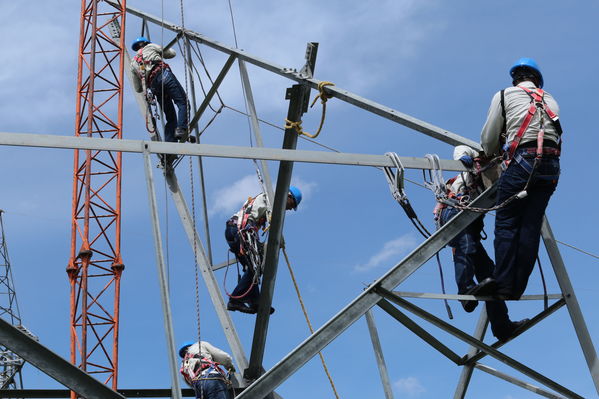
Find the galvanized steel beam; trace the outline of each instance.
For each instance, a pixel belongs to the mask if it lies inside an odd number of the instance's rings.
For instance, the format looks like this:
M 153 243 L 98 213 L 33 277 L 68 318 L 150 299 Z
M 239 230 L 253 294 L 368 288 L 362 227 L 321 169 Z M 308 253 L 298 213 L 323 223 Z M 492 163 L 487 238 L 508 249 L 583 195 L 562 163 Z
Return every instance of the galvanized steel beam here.
M 49 148 L 78 149 L 103 150 L 137 153 L 142 153 L 145 147 L 150 153 L 159 154 L 163 153 L 224 158 L 251 159 L 262 159 L 267 160 L 346 165 L 384 167 L 384 166 L 395 167 L 390 158 L 384 155 L 355 154 L 268 148 L 179 143 L 133 140 L 124 139 L 118 140 L 95 138 L 37 134 L 0 132 L 0 145 Z M 408 157 L 400 157 L 403 166 L 408 169 L 430 169 L 430 163 L 426 158 Z M 441 160 L 441 166 L 443 170 L 452 171 L 467 171 L 460 161 L 446 160 Z
M 544 243 L 546 249 L 550 259 L 559 285 L 564 297 L 567 308 L 583 353 L 597 392 L 599 395 L 599 363 L 593 342 L 588 330 L 573 287 L 571 283 L 548 220 L 545 215 L 543 222 L 541 233 Z
M 114 391 L 68 361 L 59 356 L 38 342 L 22 332 L 0 317 L 0 343 L 13 352 L 17 354 L 26 361 L 57 381 L 72 390 L 76 392 L 81 396 L 90 399 L 124 399 L 124 396 Z
M 179 381 L 179 369 L 177 360 L 171 309 L 167 275 L 164 259 L 160 225 L 152 170 L 153 168 L 149 152 L 143 152 L 145 174 L 150 212 L 156 256 L 156 261 L 161 297 L 161 302 L 163 313 L 166 338 L 167 350 L 171 373 L 172 395 L 174 399 L 181 399 L 181 389 Z
M 583 399 L 583 397 L 536 371 L 497 350 L 494 348 L 476 339 L 437 317 L 432 315 L 415 305 L 401 298 L 396 296 L 391 292 L 380 287 L 376 290 L 387 299 L 422 318 L 452 335 L 466 342 L 507 365 L 552 389 L 570 398 Z
M 324 91 L 329 95 L 395 122 L 451 145 L 466 145 L 478 150 L 482 150 L 480 144 L 476 142 L 449 131 L 433 125 L 391 108 L 367 99 L 336 86 L 327 86 Z M 316 89 L 321 81 L 304 75 L 291 68 L 283 67 L 247 53 L 243 50 L 226 46 L 203 35 L 186 29 L 185 34 L 192 40 L 199 42 L 221 52 L 231 55 L 235 55 L 240 59 L 276 74 L 306 85 Z M 176 33 L 183 31 L 182 27 L 131 7 L 127 6 L 127 12 Z M 106 1 L 110 4 L 115 4 L 111 1 Z
M 457 365 L 462 364 L 462 358 L 441 342 L 436 338 L 421 327 L 402 312 L 386 300 L 383 299 L 378 302 L 378 306 L 402 324 L 412 332 Z
M 449 222 L 439 229 L 400 262 L 365 290 L 349 304 L 257 380 L 239 395 L 238 399 L 260 398 L 266 395 L 282 383 L 365 313 L 381 299 L 380 295 L 375 291 L 378 286 L 389 290 L 393 289 L 418 269 L 436 253 L 467 226 L 480 215 L 469 212 L 460 212 Z M 490 198 L 495 191 L 495 185 L 486 191 L 473 201 L 472 206 L 489 207 L 494 201 Z
M 392 399 L 394 398 L 384 357 L 374 317 L 371 309 L 365 313 L 365 316 L 377 364 L 386 399 Z
M 270 226 L 264 261 L 261 291 L 258 311 L 255 324 L 249 366 L 243 375 L 249 379 L 257 379 L 261 373 L 271 308 L 276 278 L 286 207 L 293 168 L 293 162 L 280 161 L 279 170 L 272 209 Z M 298 121 L 301 116 L 306 90 L 300 85 L 293 85 L 287 92 L 287 97 L 290 101 L 287 119 L 291 121 Z M 294 128 L 287 128 L 284 135 L 283 150 L 295 150 L 297 143 L 298 135 Z

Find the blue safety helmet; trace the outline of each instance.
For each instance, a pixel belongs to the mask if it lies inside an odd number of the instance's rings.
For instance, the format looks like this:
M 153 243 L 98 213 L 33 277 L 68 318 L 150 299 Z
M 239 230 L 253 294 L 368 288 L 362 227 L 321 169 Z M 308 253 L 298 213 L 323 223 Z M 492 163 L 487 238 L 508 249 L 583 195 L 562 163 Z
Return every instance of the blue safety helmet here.
M 544 83 L 542 74 L 538 65 L 532 58 L 523 57 L 517 60 L 513 65 L 510 70 L 510 76 L 514 79 L 515 71 L 520 68 L 527 68 L 531 70 L 538 76 L 539 80 L 539 88 L 543 87 Z
M 142 46 L 146 44 L 151 43 L 146 37 L 140 36 L 133 41 L 131 47 L 133 51 L 138 51 Z
M 290 186 L 289 189 L 289 194 L 293 197 L 295 204 L 296 205 L 292 208 L 295 210 L 296 210 L 302 199 L 302 194 L 298 187 L 292 186 Z
M 196 343 L 194 342 L 196 341 L 185 341 L 181 346 L 179 349 L 179 355 L 181 358 L 185 357 L 186 352 L 188 347 Z

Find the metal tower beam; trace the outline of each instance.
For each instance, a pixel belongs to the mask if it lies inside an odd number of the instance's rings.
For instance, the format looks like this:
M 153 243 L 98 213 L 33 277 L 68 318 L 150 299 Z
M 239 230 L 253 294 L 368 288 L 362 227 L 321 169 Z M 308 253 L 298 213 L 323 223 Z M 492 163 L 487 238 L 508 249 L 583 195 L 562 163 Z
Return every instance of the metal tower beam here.
M 379 302 L 382 297 L 375 291 L 379 287 L 389 290 L 393 289 L 418 269 L 447 243 L 475 219 L 479 216 L 469 212 L 461 212 L 448 223 L 438 230 L 400 262 L 375 282 L 342 310 L 263 375 L 239 395 L 237 399 L 260 398 L 265 396 L 282 383 L 371 308 Z M 492 204 L 491 196 L 495 191 L 495 186 L 486 191 L 473 202 L 473 206 L 486 207 Z
M 116 140 L 23 133 L 14 133 L 0 132 L 0 145 L 53 148 L 84 149 L 103 151 L 115 151 L 137 153 L 143 153 L 145 148 L 151 153 L 158 154 L 162 153 L 225 158 L 250 159 L 260 159 L 278 161 L 286 161 L 360 166 L 395 167 L 390 158 L 384 155 L 355 154 L 347 153 L 334 153 L 319 151 L 289 150 L 283 149 L 217 145 L 176 143 L 122 139 Z M 407 157 L 399 157 L 405 169 L 430 169 L 430 163 L 427 158 Z M 465 171 L 466 169 L 460 161 L 448 160 L 441 160 L 440 164 L 442 169 L 448 171 Z
M 34 366 L 57 381 L 76 392 L 83 397 L 90 399 L 124 399 L 124 397 L 100 382 L 87 373 L 73 365 L 30 337 L 0 318 L 0 343 L 8 348 Z
M 599 395 L 599 363 L 594 345 L 588 330 L 574 290 L 571 283 L 548 220 L 544 217 L 541 233 L 543 240 L 560 287 L 562 291 L 566 305 L 590 372 L 597 392 Z
M 327 86 L 325 89 L 326 93 L 346 102 L 400 124 L 451 145 L 467 145 L 481 151 L 480 144 L 476 142 L 449 131 L 420 120 L 391 108 L 367 99 L 336 86 Z M 224 53 L 237 56 L 241 60 L 245 61 L 266 70 L 316 89 L 320 81 L 295 70 L 295 69 L 283 67 L 249 54 L 240 49 L 226 46 L 201 34 L 185 29 L 184 34 L 192 40 Z M 131 14 L 158 25 L 175 33 L 183 32 L 182 27 L 160 18 L 131 7 L 127 7 L 127 12 Z M 110 4 L 114 4 L 114 1 L 106 0 Z
M 0 208 L 0 316 L 5 320 L 14 326 L 18 326 L 22 324 L 13 278 L 6 237 L 4 228 L 3 215 L 4 211 Z M 22 379 L 21 370 L 24 360 L 4 346 L 0 344 L 0 390 L 9 388 L 14 389 L 22 388 Z
M 383 352 L 378 333 L 374 317 L 372 310 L 368 310 L 365 314 L 369 332 L 373 346 L 378 368 L 386 399 L 392 399 L 394 398 L 384 357 Z
M 76 150 L 74 156 L 74 169 L 72 207 L 71 248 L 67 271 L 71 286 L 70 299 L 70 309 L 71 361 L 82 369 L 94 374 L 116 389 L 118 372 L 118 344 L 120 280 L 124 267 L 120 251 L 121 201 L 121 164 L 122 154 L 106 151 Z M 119 28 L 125 25 L 125 0 L 113 2 L 111 7 L 98 0 L 83 0 L 81 9 L 75 133 L 76 137 L 98 137 L 114 139 L 122 139 L 123 82 L 124 68 L 124 35 L 120 35 Z

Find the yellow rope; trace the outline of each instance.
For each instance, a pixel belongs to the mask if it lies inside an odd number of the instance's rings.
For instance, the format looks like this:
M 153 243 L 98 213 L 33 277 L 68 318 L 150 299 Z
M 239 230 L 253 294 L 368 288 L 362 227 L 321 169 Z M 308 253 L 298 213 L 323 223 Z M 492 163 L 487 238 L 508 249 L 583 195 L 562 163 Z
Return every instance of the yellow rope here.
M 313 335 L 314 331 L 312 326 L 304 303 L 292 268 L 287 254 L 285 249 L 282 244 L 281 248 L 283 252 L 296 292 L 305 318 L 310 331 Z M 319 356 L 325 372 L 329 381 L 336 398 L 339 399 L 339 396 L 332 378 L 325 361 L 323 354 L 319 351 Z
M 315 96 L 315 97 L 310 107 L 313 107 L 319 97 L 323 106 L 322 110 L 322 114 L 320 124 L 316 133 L 312 135 L 304 131 L 301 125 L 302 121 L 293 122 L 285 118 L 285 129 L 294 129 L 300 135 L 304 135 L 308 137 L 313 139 L 317 137 L 320 133 L 322 129 L 326 116 L 326 101 L 334 96 L 328 94 L 323 90 L 327 86 L 334 86 L 334 83 L 326 81 L 321 81 L 318 85 L 319 94 Z

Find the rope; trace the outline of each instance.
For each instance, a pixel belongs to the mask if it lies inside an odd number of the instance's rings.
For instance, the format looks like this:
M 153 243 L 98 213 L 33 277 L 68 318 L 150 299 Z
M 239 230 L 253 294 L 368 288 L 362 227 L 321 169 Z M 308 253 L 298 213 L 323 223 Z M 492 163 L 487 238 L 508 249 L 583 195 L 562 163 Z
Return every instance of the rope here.
M 319 94 L 315 97 L 310 107 L 313 107 L 319 97 L 321 99 L 322 109 L 322 113 L 320 123 L 316 133 L 310 134 L 304 131 L 301 125 L 302 121 L 293 122 L 285 118 L 285 129 L 294 129 L 300 136 L 303 135 L 313 139 L 317 137 L 320 133 L 322 129 L 326 116 L 326 106 L 327 100 L 333 97 L 332 95 L 326 93 L 323 89 L 327 86 L 334 86 L 334 83 L 326 81 L 321 81 L 318 85 Z
M 599 256 L 585 251 L 570 244 L 563 242 L 559 240 L 554 240 L 557 242 L 561 244 L 571 248 L 582 253 L 597 259 L 599 259 Z
M 409 219 L 420 234 L 425 238 L 429 238 L 431 234 L 420 220 L 410 203 L 408 198 L 404 190 L 404 168 L 398 155 L 392 151 L 384 154 L 389 157 L 398 171 L 394 174 L 392 167 L 383 167 L 384 172 L 392 194 L 395 199 L 399 203 Z M 434 183 L 425 182 L 426 187 L 436 189 L 440 180 L 442 184 L 442 173 L 440 170 L 440 162 L 437 155 L 426 154 L 435 172 L 428 171 Z M 435 256 L 440 276 L 441 288 L 444 295 L 446 293 L 444 281 L 444 277 L 441 263 L 438 251 Z M 445 306 L 449 319 L 453 319 L 453 315 L 450 307 L 448 301 L 444 299 Z
M 198 342 L 201 342 L 201 333 L 200 310 L 199 283 L 199 275 L 197 257 L 197 246 L 196 241 L 198 240 L 196 226 L 195 196 L 194 192 L 195 193 L 193 177 L 193 164 L 192 159 L 193 158 L 189 157 L 190 185 L 191 194 L 192 216 L 193 229 L 194 241 L 193 245 L 194 255 L 195 288 L 195 300 L 197 323 L 197 332 Z
M 294 272 L 292 268 L 285 248 L 281 247 L 285 258 L 288 269 L 294 285 L 295 290 L 303 312 L 305 318 L 310 331 L 313 335 L 314 331 L 310 320 L 301 294 L 299 288 L 298 284 L 296 280 Z M 336 398 L 340 399 L 331 375 L 329 371 L 322 352 L 319 352 L 319 356 L 321 360 L 323 367 Z

